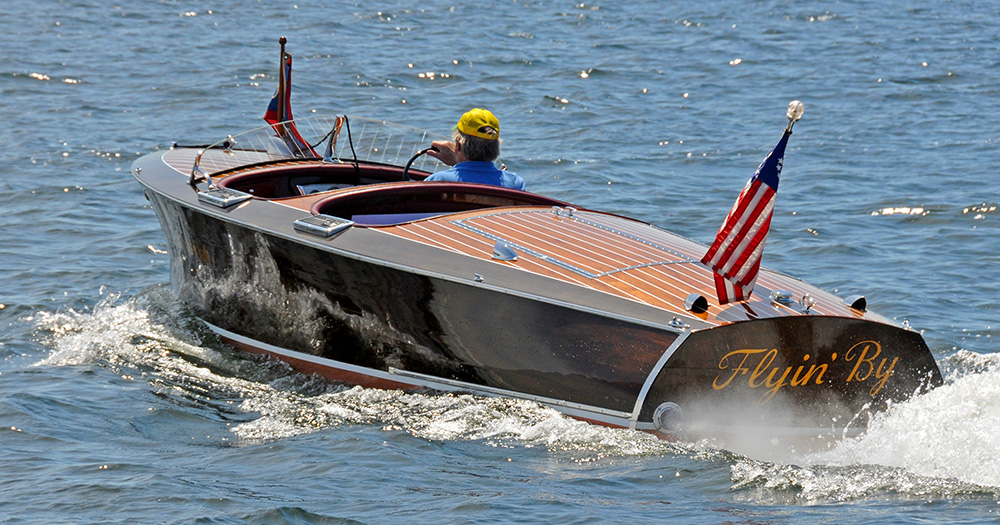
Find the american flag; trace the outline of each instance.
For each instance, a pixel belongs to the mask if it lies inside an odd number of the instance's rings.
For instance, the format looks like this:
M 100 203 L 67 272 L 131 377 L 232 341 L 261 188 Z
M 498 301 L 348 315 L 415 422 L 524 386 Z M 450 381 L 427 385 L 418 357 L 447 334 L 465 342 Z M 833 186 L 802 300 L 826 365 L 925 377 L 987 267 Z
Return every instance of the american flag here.
M 784 133 L 779 142 L 763 161 L 745 186 L 719 231 L 714 242 L 700 261 L 713 271 L 719 305 L 750 299 L 759 271 L 761 257 L 770 225 L 786 144 L 791 131 L 790 126 Z
M 281 58 L 281 65 L 278 86 L 270 102 L 263 118 L 272 126 L 278 137 L 282 138 L 286 145 L 300 156 L 317 156 L 309 145 L 301 136 L 294 123 L 290 106 L 291 82 L 292 56 L 284 51 L 284 47 L 282 43 Z

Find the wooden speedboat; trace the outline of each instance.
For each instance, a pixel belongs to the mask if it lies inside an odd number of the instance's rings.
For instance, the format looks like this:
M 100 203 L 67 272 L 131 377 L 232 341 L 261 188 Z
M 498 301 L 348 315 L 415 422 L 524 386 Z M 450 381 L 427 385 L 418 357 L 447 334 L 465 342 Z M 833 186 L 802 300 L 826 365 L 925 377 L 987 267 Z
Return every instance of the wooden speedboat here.
M 754 429 L 766 434 L 841 435 L 848 429 L 863 429 L 870 414 L 942 382 L 940 372 L 920 334 L 868 310 L 863 297 L 840 298 L 782 273 L 761 269 L 750 299 L 722 305 L 716 297 L 712 270 L 700 261 L 707 247 L 644 222 L 575 205 L 545 196 L 493 186 L 421 181 L 439 167 L 434 159 L 419 154 L 435 137 L 424 131 L 375 120 L 332 115 L 279 122 L 202 147 L 175 147 L 138 158 L 132 169 L 159 218 L 169 248 L 172 285 L 178 296 L 224 340 L 244 350 L 275 356 L 303 372 L 376 388 L 424 388 L 535 400 L 587 421 L 675 436 L 708 436 Z

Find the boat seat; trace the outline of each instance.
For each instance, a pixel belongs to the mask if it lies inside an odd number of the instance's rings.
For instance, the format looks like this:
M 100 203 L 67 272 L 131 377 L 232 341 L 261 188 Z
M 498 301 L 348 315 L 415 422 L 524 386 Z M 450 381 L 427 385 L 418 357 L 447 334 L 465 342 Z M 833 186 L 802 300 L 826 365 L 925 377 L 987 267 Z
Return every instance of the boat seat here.
M 315 183 L 311 184 L 300 184 L 295 186 L 299 195 L 309 195 L 328 191 L 332 191 L 336 189 L 341 189 L 354 186 L 353 184 L 323 183 Z
M 311 210 L 312 214 L 324 214 L 351 220 L 357 224 L 373 226 L 397 224 L 445 214 L 500 207 L 537 206 L 569 206 L 568 203 L 536 194 L 492 185 L 448 182 L 405 182 L 365 186 L 337 192 L 313 204 Z

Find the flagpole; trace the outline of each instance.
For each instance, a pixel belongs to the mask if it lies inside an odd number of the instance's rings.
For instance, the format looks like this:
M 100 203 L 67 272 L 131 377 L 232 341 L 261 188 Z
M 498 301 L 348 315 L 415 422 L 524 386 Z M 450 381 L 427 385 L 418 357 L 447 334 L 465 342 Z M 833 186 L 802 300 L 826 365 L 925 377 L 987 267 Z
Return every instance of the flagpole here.
M 286 57 L 285 47 L 287 40 L 285 36 L 279 37 L 280 50 L 279 71 L 279 85 L 278 108 L 278 115 L 283 117 L 286 113 L 285 103 L 288 86 L 285 85 L 285 65 Z
M 750 299 L 759 273 L 761 257 L 769 229 L 787 141 L 791 133 L 794 123 L 800 119 L 804 111 L 804 106 L 801 101 L 793 100 L 788 106 L 786 113 L 789 121 L 778 143 L 764 159 L 746 185 L 720 228 L 715 240 L 700 261 L 712 274 L 720 306 L 734 302 L 745 302 Z

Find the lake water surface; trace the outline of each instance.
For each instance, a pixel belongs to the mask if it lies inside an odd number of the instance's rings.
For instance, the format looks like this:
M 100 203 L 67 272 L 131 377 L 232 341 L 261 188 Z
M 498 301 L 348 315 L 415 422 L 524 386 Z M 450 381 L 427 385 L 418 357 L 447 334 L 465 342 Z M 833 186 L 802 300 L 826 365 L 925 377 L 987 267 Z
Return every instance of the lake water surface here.
M 1000 22 L 991 1 L 600 2 L 486 0 L 482 2 L 278 2 L 267 0 L 121 0 L 7 0 L 0 15 L 0 112 L 6 119 L 0 141 L 0 523 L 636 523 L 995 522 L 1000 519 L 1000 285 L 1000 125 Z M 446 134 L 463 111 L 478 105 L 492 109 L 503 123 L 504 162 L 538 193 L 652 222 L 702 242 L 709 242 L 744 183 L 781 134 L 787 102 L 800 98 L 807 109 L 790 142 L 764 264 L 841 295 L 866 294 L 871 309 L 921 330 L 946 375 L 945 386 L 890 409 L 864 434 L 827 450 L 773 461 L 700 443 L 666 443 L 644 434 L 591 426 L 530 402 L 372 390 L 322 381 L 238 353 L 218 341 L 170 295 L 167 249 L 156 219 L 129 171 L 132 160 L 173 143 L 209 143 L 257 126 L 275 86 L 279 36 L 287 36 L 294 59 L 294 115 L 343 113 L 385 119 Z

